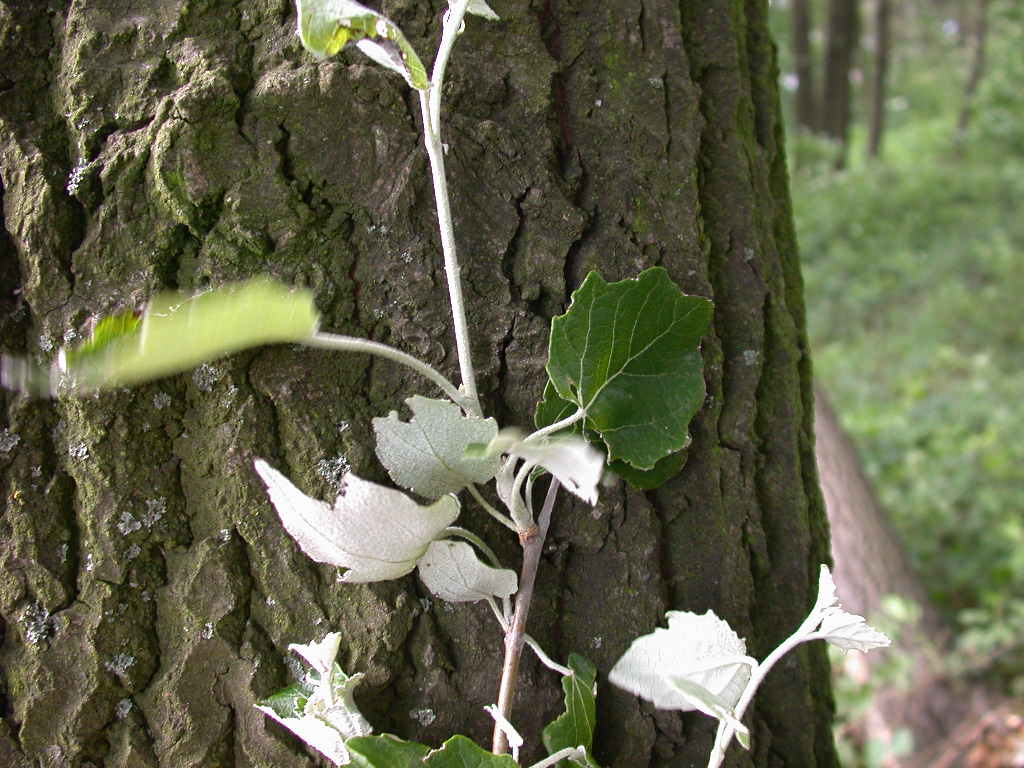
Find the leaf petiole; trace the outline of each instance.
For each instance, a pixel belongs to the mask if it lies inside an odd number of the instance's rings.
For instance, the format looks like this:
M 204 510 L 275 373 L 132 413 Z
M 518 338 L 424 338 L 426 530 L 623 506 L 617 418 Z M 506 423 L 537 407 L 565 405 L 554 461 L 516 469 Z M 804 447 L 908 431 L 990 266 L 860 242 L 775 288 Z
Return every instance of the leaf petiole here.
M 585 408 L 580 408 L 571 415 L 557 422 L 537 430 L 525 438 L 525 441 L 533 441 L 558 432 L 571 426 L 586 418 L 587 412 Z
M 482 495 L 479 490 L 473 483 L 465 487 L 482 508 L 497 521 L 507 528 L 514 532 L 518 533 L 519 530 L 514 521 L 492 506 Z
M 307 338 L 302 339 L 300 343 L 310 347 L 375 355 L 406 366 L 433 382 L 455 403 L 465 410 L 472 410 L 472 405 L 465 395 L 438 371 L 428 364 L 405 352 L 381 343 L 355 337 L 323 332 L 318 332 Z
M 494 568 L 501 569 L 504 567 L 492 549 L 478 536 L 472 532 L 459 526 L 449 526 L 444 530 L 444 534 L 450 536 L 457 536 L 467 541 L 476 546 Z

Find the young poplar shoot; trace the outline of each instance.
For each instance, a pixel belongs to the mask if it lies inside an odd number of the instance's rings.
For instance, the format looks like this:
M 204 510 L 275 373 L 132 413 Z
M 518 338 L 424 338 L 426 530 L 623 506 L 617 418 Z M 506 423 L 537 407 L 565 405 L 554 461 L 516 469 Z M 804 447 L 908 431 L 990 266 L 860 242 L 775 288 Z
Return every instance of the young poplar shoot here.
M 396 411 L 373 420 L 377 457 L 398 489 L 374 484 L 349 472 L 333 502 L 311 498 L 262 458 L 253 464 L 285 529 L 310 559 L 344 569 L 341 582 L 361 583 L 403 578 L 414 571 L 433 596 L 449 602 L 486 603 L 505 636 L 505 655 L 495 703 L 484 706 L 494 722 L 491 753 L 458 734 L 436 748 L 373 732 L 351 695 L 361 676 L 350 676 L 335 663 L 341 635 L 333 632 L 318 642 L 288 646 L 312 667 L 299 681 L 262 701 L 258 708 L 335 763 L 367 768 L 512 768 L 526 739 L 516 728 L 512 705 L 524 646 L 562 677 L 566 711 L 542 730 L 541 740 L 549 755 L 531 768 L 569 765 L 600 768 L 592 753 L 596 714 L 597 670 L 585 657 L 571 653 L 566 666 L 552 659 L 526 630 L 545 537 L 562 487 L 586 503 L 596 504 L 603 472 L 612 471 L 640 489 L 655 488 L 679 472 L 685 464 L 690 422 L 706 397 L 700 343 L 710 324 L 712 303 L 683 293 L 660 266 L 611 284 L 592 271 L 574 292 L 568 311 L 552 320 L 544 395 L 534 414 L 536 430 L 529 434 L 484 416 L 476 383 L 444 165 L 441 102 L 446 68 L 467 14 L 498 22 L 486 0 L 449 0 L 431 75 L 394 21 L 351 0 L 298 0 L 298 33 L 305 48 L 320 59 L 335 54 L 350 42 L 417 92 L 436 205 L 461 382 L 457 386 L 425 361 L 379 342 L 321 332 L 311 296 L 262 278 L 195 296 L 158 294 L 143 313 L 121 312 L 99 322 L 86 343 L 63 351 L 49 368 L 6 357 L 0 360 L 0 380 L 6 386 L 38 394 L 79 393 L 148 381 L 254 345 L 287 341 L 348 353 L 372 354 L 406 366 L 434 384 L 447 399 L 413 395 L 405 401 L 411 415 L 406 420 Z M 697 710 L 720 721 L 708 766 L 719 766 L 734 736 L 747 748 L 750 734 L 741 720 L 758 686 L 777 659 L 797 645 L 817 638 L 860 651 L 889 644 L 886 637 L 838 607 L 829 571 L 822 565 L 817 603 L 798 630 L 760 663 L 747 655 L 745 641 L 713 613 L 668 612 L 668 627 L 636 639 L 610 673 L 609 680 L 664 709 Z M 519 573 L 504 567 L 483 537 L 456 523 L 464 490 L 488 514 L 517 536 L 523 556 Z M 546 474 L 547 491 L 538 514 L 535 509 L 534 482 Z M 492 482 L 503 511 L 491 504 L 479 487 Z

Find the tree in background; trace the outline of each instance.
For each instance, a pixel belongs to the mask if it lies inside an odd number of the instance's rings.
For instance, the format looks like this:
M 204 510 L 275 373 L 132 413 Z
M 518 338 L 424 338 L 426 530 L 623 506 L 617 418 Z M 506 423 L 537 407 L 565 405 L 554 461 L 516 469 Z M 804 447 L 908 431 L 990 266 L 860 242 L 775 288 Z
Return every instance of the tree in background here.
M 548 323 L 591 267 L 615 281 L 660 263 L 686 291 L 715 298 L 714 328 L 703 345 L 709 399 L 695 421 L 687 465 L 679 477 L 654 493 L 609 486 L 596 509 L 568 503 L 556 513 L 529 628 L 552 653 L 585 652 L 605 674 L 633 637 L 654 627 L 667 608 L 718 611 L 762 657 L 804 617 L 829 547 L 812 450 L 812 401 L 800 272 L 791 219 L 767 1 L 689 0 L 640 14 L 627 2 L 525 4 L 492 0 L 502 23 L 468 26 L 450 67 L 448 160 L 482 395 L 505 424 L 528 424 L 543 381 Z M 480 708 L 495 698 L 502 649 L 485 610 L 432 603 L 415 580 L 340 589 L 333 569 L 312 564 L 284 533 L 251 467 L 265 456 L 311 494 L 328 498 L 348 467 L 373 480 L 386 479 L 370 452 L 370 417 L 399 407 L 414 383 L 404 371 L 377 361 L 280 346 L 253 350 L 150 385 L 89 399 L 44 401 L 0 393 L 0 668 L 0 763 L 10 766 L 305 766 L 309 755 L 251 705 L 286 682 L 285 647 L 338 630 L 345 669 L 366 673 L 360 703 L 377 728 L 435 743 L 456 730 L 485 740 L 490 724 Z M 137 0 L 128 14 L 105 4 L 8 2 L 0 10 L 0 165 L 4 216 L 0 332 L 5 349 L 44 360 L 111 310 L 137 308 L 159 288 L 196 291 L 263 272 L 314 291 L 326 328 L 391 342 L 449 372 L 455 369 L 425 156 L 403 83 L 353 53 L 316 65 L 298 48 L 292 4 L 276 0 Z M 827 661 L 818 646 L 804 648 L 769 679 L 750 718 L 756 751 L 735 758 L 742 765 L 834 766 Z M 599 700 L 597 755 L 609 767 L 701 763 L 715 731 L 711 719 L 658 712 L 604 685 Z M 530 659 L 524 663 L 515 723 L 532 735 L 562 707 L 557 681 Z M 445 4 L 391 0 L 383 5 L 420 51 L 430 49 Z
M 819 129 L 819 93 L 816 89 L 814 71 L 814 60 L 811 39 L 813 24 L 812 6 L 810 0 L 793 0 L 791 7 L 792 52 L 797 80 L 795 105 L 796 123 L 797 129 L 813 133 Z
M 986 54 L 988 31 L 989 0 L 977 0 L 973 25 L 972 44 L 972 56 L 970 68 L 964 90 L 963 103 L 957 120 L 956 139 L 958 151 L 962 152 L 975 106 L 975 98 L 980 85 L 985 75 L 986 65 Z
M 823 134 L 839 143 L 839 150 L 835 160 L 836 167 L 841 168 L 846 164 L 852 113 L 851 84 L 851 74 L 859 47 L 860 17 L 858 0 L 829 0 L 822 103 L 822 119 L 821 123 Z
M 874 158 L 880 155 L 884 136 L 888 73 L 890 57 L 891 39 L 891 0 L 875 0 L 872 82 L 869 119 L 868 156 Z

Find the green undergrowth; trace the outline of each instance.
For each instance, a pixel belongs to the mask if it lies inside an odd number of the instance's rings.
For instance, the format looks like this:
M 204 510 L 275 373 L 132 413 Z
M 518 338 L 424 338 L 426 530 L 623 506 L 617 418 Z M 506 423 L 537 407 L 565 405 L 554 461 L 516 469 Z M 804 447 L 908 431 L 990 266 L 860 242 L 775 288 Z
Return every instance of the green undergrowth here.
M 926 120 L 890 134 L 886 161 L 843 173 L 801 172 L 794 179 L 795 209 L 807 284 L 807 300 L 817 375 L 834 398 L 844 424 L 857 441 L 868 472 L 936 603 L 961 628 L 961 664 L 986 670 L 1019 690 L 1024 682 L 1024 495 L 1024 367 L 1020 366 L 1024 337 L 1024 223 L 1019 204 L 1024 197 L 1024 156 L 992 152 L 988 146 L 969 146 L 961 157 L 951 150 L 952 123 Z

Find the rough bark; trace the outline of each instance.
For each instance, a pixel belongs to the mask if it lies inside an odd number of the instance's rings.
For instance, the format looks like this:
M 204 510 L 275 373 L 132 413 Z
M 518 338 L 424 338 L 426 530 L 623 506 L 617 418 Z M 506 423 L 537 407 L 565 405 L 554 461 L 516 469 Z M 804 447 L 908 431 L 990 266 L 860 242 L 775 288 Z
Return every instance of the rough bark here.
M 798 128 L 812 133 L 818 129 L 819 117 L 818 101 L 819 97 L 815 84 L 814 69 L 814 62 L 811 43 L 812 13 L 810 0 L 793 0 L 791 10 L 792 38 L 792 48 L 797 78 L 796 103 L 796 122 Z
M 835 165 L 839 168 L 845 166 L 852 113 L 850 78 L 855 56 L 858 49 L 860 29 L 858 0 L 829 0 L 827 34 L 822 103 L 822 130 L 825 135 L 837 141 L 840 146 Z
M 694 425 L 688 465 L 682 475 L 656 493 L 609 486 L 596 509 L 562 503 L 544 557 L 529 630 L 558 658 L 576 650 L 593 657 L 603 675 L 635 635 L 652 630 L 668 608 L 719 611 L 761 656 L 795 627 L 813 600 L 819 563 L 828 557 L 827 528 L 813 457 L 811 393 L 799 265 L 791 219 L 767 1 L 493 3 L 502 23 L 470 22 L 449 68 L 447 156 L 478 370 L 487 409 L 507 425 L 527 425 L 543 384 L 548 323 L 591 267 L 613 281 L 660 263 L 686 291 L 714 297 L 717 315 L 704 347 L 709 398 Z M 282 346 L 254 350 L 136 389 L 78 400 L 39 401 L 5 394 L 1 419 L 18 444 L 2 454 L 0 761 L 13 766 L 302 766 L 312 761 L 305 749 L 251 706 L 286 681 L 285 647 L 336 630 L 343 633 L 342 665 L 368 677 L 357 698 L 377 728 L 435 743 L 460 730 L 485 743 L 501 660 L 501 637 L 485 608 L 433 603 L 415 578 L 368 586 L 339 585 L 334 570 L 312 564 L 285 535 L 251 467 L 264 456 L 309 492 L 328 497 L 343 467 L 384 482 L 372 450 L 370 418 L 396 408 L 424 383 L 383 362 Z M 298 48 L 293 7 L 284 0 L 148 0 L 89 2 L 0 4 L 0 177 L 3 183 L 3 343 L 41 359 L 95 316 L 140 304 L 158 287 L 194 290 L 263 272 L 315 291 L 326 329 L 386 340 L 455 374 L 445 287 L 415 103 L 400 81 L 353 52 L 316 64 Z M 773 672 L 750 719 L 755 751 L 730 757 L 731 765 L 833 766 L 827 662 L 822 647 L 806 647 Z M 662 713 L 602 684 L 597 754 L 609 766 L 701 764 L 714 736 L 708 718 Z M 531 738 L 560 708 L 557 680 L 527 656 L 514 720 Z M 395 0 L 383 4 L 422 53 L 435 44 L 442 4 Z M 462 516 L 513 563 L 518 545 L 470 503 Z
M 870 113 L 869 122 L 868 156 L 872 158 L 878 157 L 881 153 L 885 124 L 885 112 L 891 41 L 891 5 L 889 0 L 876 0 L 874 22 L 874 42 Z

